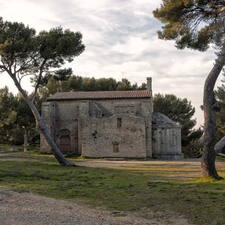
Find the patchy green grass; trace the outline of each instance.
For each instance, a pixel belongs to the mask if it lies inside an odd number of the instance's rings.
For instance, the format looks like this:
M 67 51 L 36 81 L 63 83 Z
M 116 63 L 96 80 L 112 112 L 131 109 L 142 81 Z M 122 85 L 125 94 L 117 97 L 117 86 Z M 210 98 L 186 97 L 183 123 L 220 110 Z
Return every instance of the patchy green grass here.
M 24 149 L 23 145 L 14 145 L 4 144 L 0 144 L 0 154 L 4 153 L 13 152 L 23 152 L 24 150 Z M 37 146 L 30 145 L 27 147 L 28 151 L 32 151 L 32 152 L 36 151 L 37 152 L 39 151 L 39 147 Z
M 36 162 L 0 161 L 0 185 L 14 188 L 18 191 L 22 191 L 31 192 L 50 197 L 62 199 L 77 200 L 97 206 L 101 206 L 116 210 L 127 211 L 137 211 L 143 209 L 147 212 L 148 210 L 155 211 L 173 211 L 183 215 L 193 223 L 199 225 L 221 225 L 225 224 L 225 180 L 215 181 L 211 179 L 204 179 L 198 178 L 190 179 L 190 175 L 196 174 L 196 167 L 187 167 L 171 166 L 156 167 L 152 166 L 120 168 L 104 168 L 74 167 L 72 168 L 59 166 L 51 156 L 25 153 L 20 153 L 22 158 L 31 156 L 36 159 L 41 160 Z M 152 180 L 160 180 L 169 181 L 166 183 L 151 183 Z M 179 176 L 170 177 L 174 173 L 178 173 L 182 175 L 183 179 Z M 221 166 L 221 175 L 225 178 L 225 172 Z M 189 178 L 185 180 L 185 175 Z M 14 153 L 11 154 L 15 157 Z
M 22 151 L 23 150 L 23 146 L 16 146 L 5 144 L 0 144 L 0 153 L 7 152 L 13 152 Z

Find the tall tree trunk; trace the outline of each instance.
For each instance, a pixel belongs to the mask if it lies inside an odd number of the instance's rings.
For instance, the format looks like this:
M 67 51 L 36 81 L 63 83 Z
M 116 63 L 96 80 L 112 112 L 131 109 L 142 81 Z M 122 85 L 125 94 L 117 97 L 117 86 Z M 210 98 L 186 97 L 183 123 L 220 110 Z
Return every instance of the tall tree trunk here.
M 28 105 L 32 112 L 35 118 L 37 127 L 42 134 L 45 138 L 47 142 L 51 148 L 54 155 L 57 160 L 61 165 L 68 166 L 76 166 L 65 158 L 49 133 L 46 125 L 40 114 L 37 109 L 33 102 L 27 95 L 16 78 L 13 74 L 11 74 L 11 78 L 12 78 L 17 88 L 21 94 L 23 98 Z
M 218 77 L 222 70 L 224 65 L 225 65 L 225 46 L 219 55 L 205 82 L 204 91 L 203 105 L 204 115 L 204 148 L 201 165 L 202 169 L 202 175 L 208 177 L 212 177 L 216 179 L 220 179 L 220 178 L 217 172 L 215 164 L 216 154 L 214 147 L 216 143 L 216 135 L 217 131 L 216 122 L 216 100 L 214 94 L 214 87 Z

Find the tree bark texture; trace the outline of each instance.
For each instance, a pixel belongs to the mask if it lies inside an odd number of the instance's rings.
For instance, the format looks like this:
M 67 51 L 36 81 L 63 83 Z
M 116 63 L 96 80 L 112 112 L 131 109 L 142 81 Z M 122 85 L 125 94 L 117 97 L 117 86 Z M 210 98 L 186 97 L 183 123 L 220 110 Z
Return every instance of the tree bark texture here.
M 203 176 L 210 177 L 212 177 L 216 179 L 220 179 L 215 166 L 216 153 L 214 149 L 216 142 L 216 135 L 217 131 L 216 122 L 216 110 L 215 112 L 216 100 L 214 94 L 214 90 L 215 84 L 219 75 L 221 72 L 225 63 L 225 48 L 223 48 L 223 50 L 219 56 L 218 54 L 218 57 L 216 61 L 205 82 L 204 91 L 203 105 L 204 115 L 204 145 L 203 150 L 204 148 L 201 165 L 202 171 Z
M 222 152 L 222 151 L 225 147 L 225 137 L 224 137 L 218 142 L 217 143 L 214 148 L 214 149 L 217 154 Z
M 49 133 L 46 125 L 40 114 L 37 109 L 33 102 L 26 94 L 22 88 L 20 84 L 14 76 L 12 75 L 11 77 L 13 80 L 16 86 L 22 95 L 25 101 L 28 105 L 32 112 L 35 118 L 37 127 L 44 137 L 51 148 L 54 155 L 57 160 L 61 165 L 66 166 L 74 166 L 76 165 L 67 160 L 61 152 L 59 148 L 56 144 L 53 139 Z

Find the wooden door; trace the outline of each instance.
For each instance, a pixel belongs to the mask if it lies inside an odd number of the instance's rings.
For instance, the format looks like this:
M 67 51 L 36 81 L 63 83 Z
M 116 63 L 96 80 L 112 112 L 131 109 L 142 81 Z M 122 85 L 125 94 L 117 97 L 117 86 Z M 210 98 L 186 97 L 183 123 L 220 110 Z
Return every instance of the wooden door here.
M 70 136 L 68 135 L 64 135 L 60 137 L 60 148 L 63 154 L 64 153 L 70 153 L 71 151 L 71 143 Z

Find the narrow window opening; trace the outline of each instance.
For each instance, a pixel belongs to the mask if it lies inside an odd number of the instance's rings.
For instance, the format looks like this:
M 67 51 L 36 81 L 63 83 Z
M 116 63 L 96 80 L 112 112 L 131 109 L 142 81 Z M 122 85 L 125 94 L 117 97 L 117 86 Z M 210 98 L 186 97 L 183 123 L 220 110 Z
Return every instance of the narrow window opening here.
M 117 128 L 121 128 L 122 126 L 122 118 L 117 118 Z
M 114 153 L 118 153 L 119 151 L 119 143 L 115 142 L 113 142 L 113 151 Z

